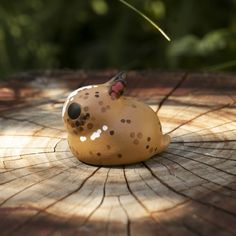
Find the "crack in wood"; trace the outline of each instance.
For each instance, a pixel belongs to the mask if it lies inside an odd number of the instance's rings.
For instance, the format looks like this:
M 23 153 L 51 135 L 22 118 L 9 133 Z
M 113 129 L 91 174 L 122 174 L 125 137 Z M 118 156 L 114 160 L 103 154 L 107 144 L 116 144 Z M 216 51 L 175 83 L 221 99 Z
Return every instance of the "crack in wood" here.
M 145 211 L 153 221 L 157 223 L 161 227 L 160 223 L 157 220 L 144 204 L 143 202 L 139 200 L 139 199 L 132 190 L 130 186 L 129 182 L 126 175 L 126 171 L 125 170 L 126 166 L 121 167 L 123 168 L 123 173 L 126 185 L 128 190 L 131 195 L 136 201 Z M 162 226 L 162 230 L 166 233 L 166 231 Z
M 39 211 L 27 220 L 20 224 L 14 228 L 13 229 L 10 233 L 12 234 L 12 233 L 16 232 L 28 224 L 36 218 L 39 214 L 43 212 L 47 212 L 48 209 L 53 206 L 59 202 L 63 201 L 65 199 L 75 193 L 79 191 L 84 185 L 88 180 L 90 178 L 102 167 L 97 167 L 91 174 L 87 176 L 77 188 L 73 191 L 58 199 L 44 208 L 39 210 Z
M 187 182 L 185 180 L 181 178 L 174 174 L 176 173 L 172 172 L 174 171 L 172 170 L 168 167 L 169 166 L 159 160 L 155 160 L 153 161 L 157 162 L 166 168 L 169 174 L 175 177 L 184 182 Z
M 96 208 L 93 209 L 90 213 L 85 219 L 83 223 L 79 226 L 79 228 L 83 227 L 89 220 L 96 211 L 100 208 L 104 201 L 106 193 L 106 186 L 108 177 L 110 170 L 110 168 L 107 173 L 103 187 L 103 193 L 102 198 L 100 202 L 96 207 Z
M 46 128 L 42 127 L 41 128 L 35 131 L 32 135 L 33 136 L 37 136 L 37 133 L 41 132 Z
M 165 212 L 167 212 L 174 209 L 179 206 L 183 205 L 190 201 L 190 200 L 187 199 L 183 201 L 174 205 L 171 207 L 166 207 L 165 209 L 153 211 L 149 214 L 151 214 Z M 143 181 L 146 185 L 147 186 L 159 197 L 160 197 L 162 196 L 147 183 L 147 182 L 139 172 L 139 175 Z M 177 179 L 178 177 L 178 176 L 174 174 L 170 174 L 176 177 Z M 164 166 L 163 163 L 161 163 L 157 162 L 160 164 Z M 179 179 L 184 182 L 186 182 L 180 178 Z M 166 169 L 168 168 L 165 165 Z
M 155 179 L 156 179 L 160 182 L 165 186 L 177 194 L 178 194 L 186 198 L 194 201 L 204 205 L 208 207 L 210 206 L 215 209 L 221 211 L 234 217 L 236 217 L 236 214 L 224 209 L 214 205 L 208 202 L 207 203 L 202 200 L 196 198 L 190 197 L 190 196 L 178 191 L 168 184 L 166 183 L 158 177 L 146 163 L 143 163 L 147 169 L 148 169 Z
M 56 151 L 56 149 L 58 145 L 62 140 L 60 139 L 55 145 L 53 149 L 54 151 L 55 153 Z
M 203 176 L 199 175 L 187 168 L 182 165 L 178 162 L 165 156 L 165 158 L 181 167 L 183 169 L 188 172 L 194 176 L 198 177 L 200 179 L 207 181 L 209 183 L 215 184 L 217 186 L 221 186 L 219 187 L 224 188 L 231 191 L 236 191 L 236 190 L 230 188 L 226 186 L 220 184 L 211 180 L 211 179 L 204 178 Z M 202 185 L 202 183 L 198 184 L 201 185 Z
M 178 154 L 169 152 L 166 151 L 166 153 L 179 156 L 179 157 L 194 161 L 207 166 L 219 171 L 232 176 L 236 177 L 236 174 L 226 171 L 214 166 L 215 165 L 211 165 L 207 163 L 199 161 L 195 159 L 189 158 L 191 157 L 182 156 Z M 231 190 L 233 190 L 232 188 Z
M 54 154 L 59 153 L 70 153 L 69 149 L 68 151 L 48 151 L 36 152 L 32 153 L 20 154 L 12 155 L 4 156 L 3 158 L 17 157 L 19 156 L 20 158 L 16 160 L 18 160 L 23 158 L 21 157 L 28 156 L 42 154 L 49 154 L 56 153 Z M 16 159 L 14 159 L 15 162 Z M 8 161 L 10 161 L 9 159 Z
M 191 134 L 195 134 L 196 132 L 196 134 L 201 132 L 205 130 L 209 130 L 223 126 L 227 124 L 228 124 L 236 122 L 236 120 L 231 120 L 233 121 L 225 122 L 225 123 L 214 126 L 209 127 L 205 128 L 195 131 L 190 132 L 180 135 L 173 137 L 176 138 L 177 138 L 190 135 Z M 208 133 L 211 134 L 213 133 Z
M 232 151 L 236 150 L 236 148 L 231 148 L 217 147 L 205 147 L 201 145 L 202 146 L 187 145 L 185 143 L 184 147 L 188 147 L 198 149 L 204 149 L 217 150 L 221 151 L 222 149 L 222 151 L 226 150 L 228 151 Z M 172 148 L 174 149 L 175 147 L 174 145 L 174 147 L 170 147 L 168 148 Z M 234 160 L 233 158 L 232 160 Z
M 52 163 L 56 162 L 60 162 L 60 160 L 73 159 L 74 159 L 74 156 L 70 156 L 70 157 L 63 158 L 56 160 L 44 162 L 39 163 L 35 164 L 22 167 L 6 168 L 3 169 L 9 169 L 11 170 L 1 172 L 0 175 L 8 172 L 12 172 L 18 170 L 27 168 L 31 167 L 29 168 L 37 166 L 44 164 Z M 12 161 L 14 161 L 13 159 Z
M 177 84 L 172 88 L 174 89 L 171 89 L 169 93 L 161 100 L 156 111 L 157 114 L 158 112 L 161 108 L 165 102 L 166 101 L 167 101 L 170 96 L 181 86 L 188 77 L 188 73 L 184 73 L 184 74 L 180 79 Z
M 118 196 L 118 200 L 121 207 L 125 213 L 127 218 L 126 228 L 127 236 L 131 236 L 131 221 L 129 217 L 128 213 L 126 209 L 123 205 L 120 199 L 120 196 Z
M 18 176 L 12 179 L 1 183 L 0 186 L 3 185 L 10 183 L 14 181 L 25 177 L 28 176 L 40 173 L 46 171 L 44 170 L 38 170 L 40 171 L 35 171 L 28 174 L 22 175 L 23 176 Z M 47 167 L 47 171 L 57 167 L 58 166 L 53 166 L 48 168 Z
M 180 151 L 184 151 L 193 153 L 197 154 L 201 154 L 201 155 L 213 158 L 221 160 L 230 161 L 236 161 L 236 159 L 233 159 L 229 157 L 228 158 L 216 156 L 214 155 L 210 155 L 209 153 L 205 153 L 199 152 L 193 150 L 183 149 L 173 148 L 169 147 L 168 150 L 172 150 L 171 149 Z M 228 150 L 236 150 L 234 149 L 225 149 Z M 224 149 L 220 149 L 218 150 L 222 150 Z M 190 145 L 189 147 L 191 147 Z M 224 163 L 223 161 L 222 163 Z
M 138 173 L 140 177 L 148 188 L 154 192 L 158 197 L 160 197 L 160 193 L 159 195 L 158 192 L 151 187 L 150 184 L 147 183 L 147 182 L 140 173 Z
M 17 192 L 4 200 L 4 201 L 0 203 L 0 206 L 4 205 L 5 203 L 14 197 L 28 189 L 36 185 L 45 181 L 46 180 L 48 180 L 53 178 L 61 174 L 70 169 L 74 168 L 76 166 L 72 166 L 72 167 L 67 168 L 56 174 L 51 176 L 51 177 L 42 178 L 38 181 L 32 184 L 31 184 Z M 48 169 L 46 170 L 47 172 L 48 170 Z M 53 168 L 55 168 L 54 166 Z M 48 168 L 50 169 L 52 168 Z
M 236 131 L 236 129 L 228 129 L 230 130 L 226 130 L 218 132 L 213 132 L 215 133 L 211 132 L 213 133 L 201 134 L 201 138 L 203 136 L 213 135 L 216 135 L 225 133 L 229 132 L 234 133 L 232 132 Z
M 229 131 L 231 134 L 236 133 L 233 131 L 236 131 L 236 129 L 228 129 L 230 130 L 225 130 L 218 132 L 213 132 L 205 134 L 201 134 L 197 137 L 199 137 L 204 140 L 204 136 L 213 136 L 217 137 L 218 134 L 219 136 L 219 137 L 224 135 L 225 132 L 227 134 Z M 173 140 L 177 139 L 177 137 L 173 137 Z M 223 140 L 226 141 L 227 141 L 227 139 Z M 190 137 L 191 139 L 191 136 Z
M 171 141 L 171 143 L 216 143 L 220 142 L 218 143 L 222 142 L 224 143 L 231 142 L 236 142 L 236 139 L 228 139 L 226 140 L 202 140 L 198 141 L 200 140 L 192 141 L 194 140 L 189 141 L 185 140 L 186 141 Z
M 35 107 L 51 103 L 53 103 L 58 100 L 56 100 L 48 98 L 44 98 L 37 101 L 29 101 L 28 103 L 24 104 L 18 104 L 14 106 L 14 105 L 9 108 L 1 110 L 1 113 L 8 113 L 9 111 L 12 112 L 12 109 L 13 107 L 15 112 L 19 110 L 27 109 L 28 108 Z M 60 95 L 57 96 L 60 98 Z
M 88 219 L 87 219 L 89 216 L 85 218 L 81 218 L 80 221 L 79 225 L 77 225 L 75 229 L 72 233 L 73 234 L 68 234 L 70 235 L 74 235 L 81 234 L 77 231 L 80 229 L 90 220 Z M 66 224 L 68 221 L 73 220 L 74 220 L 74 213 L 71 213 L 73 214 L 68 217 L 69 216 L 53 215 L 56 217 L 60 219 L 62 219 L 64 220 L 64 224 Z M 108 174 L 110 170 L 111 169 L 109 169 L 106 175 L 106 176 L 103 186 L 103 195 L 104 193 L 104 189 L 106 185 Z M 89 198 L 95 191 L 97 189 L 93 189 L 88 195 L 87 197 Z M 92 198 L 90 201 L 89 201 L 84 205 L 83 206 L 85 207 L 90 204 L 93 200 Z M 98 210 L 101 207 L 102 203 L 101 205 L 99 204 L 101 206 L 96 206 L 96 209 L 92 210 L 94 211 L 93 215 L 97 209 Z M 104 195 L 102 198 L 104 198 L 103 200 L 101 199 L 103 202 L 105 198 Z M 53 232 L 49 232 L 49 235 L 53 234 L 51 233 Z M 89 217 L 91 218 L 92 215 Z
M 60 138 L 62 140 L 67 140 L 67 138 L 60 137 L 56 136 L 58 137 L 50 136 L 46 136 L 42 135 L 44 136 L 40 135 L 41 136 L 37 135 L 36 136 L 28 135 L 22 135 L 24 134 L 18 135 L 11 135 L 13 134 L 8 135 L 0 134 L 1 137 L 5 136 L 18 137 L 22 137 L 20 136 L 25 137 L 32 137 L 30 138 L 34 137 L 38 137 L 41 138 L 39 137 L 46 138 L 56 139 Z M 0 147 L 0 149 L 17 149 L 17 147 Z M 22 148 L 25 149 L 27 149 L 27 147 Z M 30 148 L 29 146 L 28 150 L 29 148 L 31 149 L 33 148 Z M 19 147 L 18 149 L 20 149 Z
M 221 110 L 221 109 L 232 106 L 232 105 L 236 103 L 230 103 L 232 104 L 228 104 L 216 107 L 212 109 L 211 109 L 199 114 L 196 116 L 186 121 L 181 123 L 181 124 L 177 126 L 173 129 L 170 131 L 166 133 L 169 134 L 175 131 L 185 125 L 190 123 L 195 120 L 198 119 L 198 118 L 210 113 Z
M 133 192 L 130 187 L 129 183 L 126 176 L 125 170 L 125 166 L 123 166 L 123 173 L 125 180 L 126 185 L 129 192 L 141 207 L 150 215 L 150 213 L 148 209 L 146 207 L 137 197 Z
M 13 118 L 14 117 L 1 116 L 1 118 L 8 120 L 20 121 L 21 122 L 26 122 L 39 126 L 44 128 L 48 128 L 63 132 L 65 131 L 62 129 L 56 128 L 51 126 L 47 126 L 34 121 L 29 120 L 27 119 Z

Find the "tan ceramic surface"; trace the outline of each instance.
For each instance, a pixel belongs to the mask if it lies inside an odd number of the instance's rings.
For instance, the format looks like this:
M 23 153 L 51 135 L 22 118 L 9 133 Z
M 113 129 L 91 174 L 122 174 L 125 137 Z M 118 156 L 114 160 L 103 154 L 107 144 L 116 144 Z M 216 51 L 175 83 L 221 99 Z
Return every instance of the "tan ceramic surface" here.
M 168 135 L 163 135 L 160 122 L 155 112 L 147 105 L 130 97 L 124 96 L 114 99 L 109 94 L 110 82 L 98 85 L 86 86 L 72 92 L 68 97 L 63 108 L 63 118 L 65 126 L 68 132 L 68 140 L 69 146 L 73 154 L 81 161 L 89 164 L 98 165 L 117 165 L 134 163 L 146 160 L 154 155 L 163 151 L 168 146 L 170 139 Z M 79 118 L 73 120 L 69 118 L 67 111 L 70 104 L 75 102 L 81 105 L 81 113 Z M 87 114 L 87 118 L 84 123 L 79 125 L 78 121 Z

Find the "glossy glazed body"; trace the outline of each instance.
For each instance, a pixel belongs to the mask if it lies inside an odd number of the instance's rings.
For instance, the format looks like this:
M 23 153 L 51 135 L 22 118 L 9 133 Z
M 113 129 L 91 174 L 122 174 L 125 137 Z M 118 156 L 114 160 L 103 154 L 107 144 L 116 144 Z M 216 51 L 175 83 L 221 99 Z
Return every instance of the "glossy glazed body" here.
M 168 135 L 163 135 L 160 122 L 155 112 L 147 105 L 132 98 L 124 96 L 114 97 L 109 92 L 109 88 L 114 81 L 99 85 L 94 85 L 81 88 L 70 94 L 63 108 L 63 118 L 68 134 L 68 140 L 69 146 L 73 154 L 81 161 L 89 164 L 98 165 L 114 165 L 129 164 L 147 160 L 152 156 L 162 151 L 168 146 L 170 139 Z M 80 114 L 76 119 L 73 115 L 68 116 L 68 110 L 71 104 L 79 104 L 81 109 Z

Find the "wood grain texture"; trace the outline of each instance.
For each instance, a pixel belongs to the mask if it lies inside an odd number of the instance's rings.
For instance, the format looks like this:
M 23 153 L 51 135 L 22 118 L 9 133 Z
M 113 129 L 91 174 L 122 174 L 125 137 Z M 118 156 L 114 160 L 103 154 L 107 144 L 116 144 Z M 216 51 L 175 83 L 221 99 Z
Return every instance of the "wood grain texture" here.
M 68 94 L 79 86 L 104 82 L 113 75 L 115 71 L 79 72 L 59 72 L 31 73 L 13 76 L 8 83 L 2 84 L 0 90 L 0 235 L 145 235 L 179 235 L 183 236 L 208 235 L 236 235 L 236 89 L 236 75 L 231 74 L 172 73 L 151 71 L 147 72 L 138 72 L 132 71 L 128 73 L 128 95 L 137 97 L 150 105 L 154 110 L 158 109 L 158 114 L 162 124 L 163 132 L 171 135 L 172 141 L 167 151 L 145 162 L 134 165 L 115 167 L 96 167 L 80 163 L 69 151 L 65 132 L 61 118 L 61 111 L 63 103 Z

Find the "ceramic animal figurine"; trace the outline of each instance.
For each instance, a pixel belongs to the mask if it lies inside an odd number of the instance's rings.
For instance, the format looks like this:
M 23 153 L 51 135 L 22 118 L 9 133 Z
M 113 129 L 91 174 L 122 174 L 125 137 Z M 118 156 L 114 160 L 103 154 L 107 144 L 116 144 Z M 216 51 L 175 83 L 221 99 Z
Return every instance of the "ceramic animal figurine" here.
M 97 165 L 119 165 L 135 163 L 147 160 L 154 155 L 159 153 L 165 150 L 170 142 L 170 135 L 163 135 L 160 122 L 156 113 L 147 105 L 130 97 L 122 96 L 126 85 L 126 73 L 119 73 L 109 81 L 103 84 L 85 86 L 73 91 L 68 97 L 64 105 L 62 114 L 65 126 L 68 133 L 68 143 L 71 151 L 79 160 L 88 164 Z

